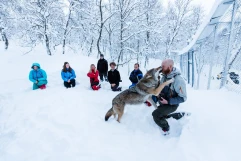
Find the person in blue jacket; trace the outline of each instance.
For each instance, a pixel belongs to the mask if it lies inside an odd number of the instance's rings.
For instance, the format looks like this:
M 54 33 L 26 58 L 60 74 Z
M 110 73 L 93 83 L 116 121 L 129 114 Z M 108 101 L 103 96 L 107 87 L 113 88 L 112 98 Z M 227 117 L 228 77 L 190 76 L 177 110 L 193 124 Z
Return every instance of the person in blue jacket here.
M 64 82 L 64 86 L 67 88 L 75 87 L 76 83 L 75 79 L 76 77 L 75 72 L 70 66 L 68 62 L 65 62 L 63 66 L 63 68 L 61 74 L 62 78 Z
M 47 76 L 46 72 L 42 69 L 41 68 L 39 63 L 33 63 L 31 69 L 32 67 L 32 69 L 29 74 L 29 79 L 32 83 L 33 81 L 33 90 L 39 89 L 39 88 L 41 89 L 45 89 L 46 87 L 47 82 L 48 84 L 47 80 Z
M 131 73 L 129 79 L 132 83 L 131 87 L 130 85 L 129 88 L 133 87 L 138 83 L 141 78 L 142 80 L 143 75 L 142 71 L 139 69 L 139 65 L 137 62 L 134 66 L 134 69 Z
M 136 85 L 139 81 L 139 80 L 143 78 L 143 74 L 141 70 L 139 69 L 139 65 L 137 62 L 134 66 L 134 69 L 131 73 L 129 78 L 132 83 L 132 85 L 128 87 L 130 88 L 135 87 L 133 86 L 137 86 Z M 147 102 L 143 102 L 148 106 L 151 106 L 151 103 L 149 101 L 145 101 Z

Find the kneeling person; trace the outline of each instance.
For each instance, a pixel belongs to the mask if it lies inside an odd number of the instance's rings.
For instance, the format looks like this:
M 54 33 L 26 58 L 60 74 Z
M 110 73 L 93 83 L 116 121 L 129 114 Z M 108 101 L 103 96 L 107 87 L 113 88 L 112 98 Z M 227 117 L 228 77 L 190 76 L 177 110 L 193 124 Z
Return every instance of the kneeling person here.
M 39 88 L 41 89 L 45 89 L 46 87 L 47 82 L 48 84 L 47 80 L 47 76 L 46 72 L 42 69 L 40 68 L 40 64 L 38 63 L 33 63 L 31 69 L 32 67 L 32 69 L 29 74 L 29 79 L 32 83 L 33 81 L 33 90 L 39 89 Z
M 111 70 L 109 71 L 108 72 L 108 80 L 111 86 L 112 91 L 121 91 L 121 87 L 119 87 L 119 82 L 121 82 L 120 74 L 118 70 L 116 69 L 116 65 L 113 61 L 112 63 L 110 63 Z
M 75 87 L 76 84 L 75 79 L 76 77 L 75 72 L 70 66 L 68 62 L 65 62 L 61 73 L 61 76 L 64 82 L 64 86 L 67 88 Z
M 177 109 L 180 103 L 181 103 L 185 102 L 187 98 L 186 93 L 186 85 L 184 80 L 181 75 L 180 71 L 174 67 L 174 63 L 172 59 L 167 59 L 162 62 L 162 70 L 163 76 L 160 82 L 161 83 L 165 82 L 173 78 L 174 78 L 174 82 L 167 86 L 161 91 L 160 96 L 158 99 L 161 105 L 157 109 L 153 111 L 152 115 L 154 120 L 156 124 L 162 128 L 162 129 L 166 134 L 169 130 L 169 125 L 166 119 L 171 117 L 178 120 L 178 119 L 182 118 L 182 117 L 184 113 L 174 113 Z
M 88 71 L 87 75 L 90 79 L 91 88 L 95 91 L 98 91 L 101 87 L 99 83 L 99 78 L 98 80 L 99 72 L 96 68 L 94 64 L 91 64 L 89 72 Z

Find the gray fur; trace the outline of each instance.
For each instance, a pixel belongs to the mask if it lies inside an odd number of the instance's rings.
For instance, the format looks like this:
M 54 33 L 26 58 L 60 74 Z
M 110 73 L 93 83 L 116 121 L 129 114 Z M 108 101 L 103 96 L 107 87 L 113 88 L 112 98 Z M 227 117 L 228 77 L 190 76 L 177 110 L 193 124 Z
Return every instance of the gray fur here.
M 175 80 L 171 80 L 166 82 L 162 84 L 160 84 L 159 78 L 159 74 L 162 68 L 160 67 L 149 70 L 142 79 L 138 82 L 136 86 L 130 89 L 125 90 L 117 95 L 112 101 L 112 107 L 107 113 L 105 117 L 106 122 L 109 118 L 109 117 L 113 115 L 118 114 L 118 120 L 120 123 L 120 120 L 123 114 L 125 105 L 127 104 L 132 105 L 138 105 L 143 103 L 148 100 L 156 107 L 156 105 L 152 99 L 151 98 L 152 95 L 158 95 L 165 85 L 167 85 L 174 81 Z

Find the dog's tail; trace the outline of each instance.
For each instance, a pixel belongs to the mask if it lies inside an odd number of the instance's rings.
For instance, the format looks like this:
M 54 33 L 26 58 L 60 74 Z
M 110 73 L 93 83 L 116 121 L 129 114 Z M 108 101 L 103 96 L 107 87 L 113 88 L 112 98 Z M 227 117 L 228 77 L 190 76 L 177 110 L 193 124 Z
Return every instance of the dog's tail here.
M 112 115 L 114 115 L 114 112 L 113 107 L 109 110 L 108 111 L 105 116 L 105 121 L 109 121 L 108 120 Z

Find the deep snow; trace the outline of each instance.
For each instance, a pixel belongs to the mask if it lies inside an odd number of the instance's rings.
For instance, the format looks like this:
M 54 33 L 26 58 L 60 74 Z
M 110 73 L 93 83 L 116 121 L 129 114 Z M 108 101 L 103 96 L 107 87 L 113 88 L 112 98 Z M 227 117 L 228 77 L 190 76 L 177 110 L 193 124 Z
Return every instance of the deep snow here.
M 241 155 L 241 143 L 240 139 L 241 133 L 241 105 L 241 96 L 235 93 L 224 90 L 196 91 L 188 87 L 188 100 L 179 107 L 178 111 L 187 111 L 192 113 L 191 117 L 186 117 L 178 121 L 171 119 L 168 120 L 171 127 L 171 136 L 162 136 L 161 131 L 154 122 L 151 114 L 155 107 L 146 107 L 144 104 L 139 106 L 127 106 L 121 123 L 116 122 L 112 117 L 108 122 L 104 122 L 104 115 L 111 106 L 111 100 L 117 93 L 111 92 L 107 83 L 102 84 L 103 88 L 99 91 L 91 91 L 89 85 L 89 80 L 86 75 L 91 63 L 96 63 L 97 59 L 74 54 L 47 56 L 43 50 L 37 49 L 32 53 L 22 56 L 21 49 L 11 49 L 6 52 L 0 51 L 1 76 L 0 83 L 0 161 L 78 161 L 82 160 L 95 161 L 121 161 L 125 160 L 130 161 L 136 160 L 141 161 L 158 161 L 162 160 L 169 161 L 212 161 L 216 160 L 221 161 L 240 161 Z M 30 67 L 33 62 L 39 62 L 43 69 L 47 71 L 49 83 L 46 90 L 41 90 L 31 91 L 32 85 L 28 78 Z M 65 89 L 62 83 L 60 72 L 64 61 L 68 61 L 76 72 L 78 84 L 75 89 Z M 119 69 L 123 81 L 122 85 L 125 90 L 128 87 L 129 83 L 126 66 Z M 160 61 L 152 60 L 148 68 L 159 66 Z

